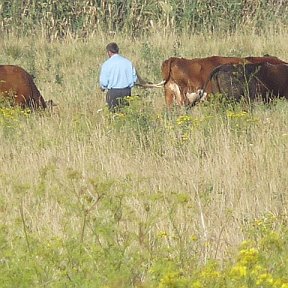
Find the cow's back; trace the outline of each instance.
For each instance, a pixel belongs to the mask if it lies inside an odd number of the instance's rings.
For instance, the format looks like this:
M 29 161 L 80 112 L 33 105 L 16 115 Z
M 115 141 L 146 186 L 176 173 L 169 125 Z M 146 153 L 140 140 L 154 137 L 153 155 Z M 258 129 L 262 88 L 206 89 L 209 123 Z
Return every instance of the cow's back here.
M 203 87 L 210 74 L 217 66 L 228 63 L 233 64 L 244 63 L 246 60 L 242 58 L 234 57 L 210 56 L 212 57 L 190 59 L 182 58 L 172 57 L 164 61 L 162 65 L 162 76 L 165 81 L 171 80 L 176 81 L 178 85 L 183 86 L 190 86 L 196 89 Z
M 268 63 L 276 65 L 281 64 L 288 64 L 284 61 L 278 58 L 279 57 L 271 56 L 267 56 L 259 57 L 249 56 L 244 58 L 251 63 L 255 64 L 264 63 Z
M 36 86 L 33 80 L 31 75 L 22 68 L 18 66 L 12 65 L 0 65 L 0 93 L 6 96 L 13 96 L 15 103 L 23 107 L 37 108 L 39 107 L 46 108 L 46 104 L 40 92 Z
M 211 83 L 208 80 L 213 70 L 217 67 L 221 65 L 230 64 L 243 64 L 247 62 L 245 59 L 237 57 L 230 57 L 214 56 L 210 56 L 212 57 L 203 58 L 199 63 L 201 66 L 201 71 L 199 74 L 199 87 L 196 89 L 203 89 L 204 86 L 206 86 L 205 90 L 207 93 L 211 93 L 212 91 Z

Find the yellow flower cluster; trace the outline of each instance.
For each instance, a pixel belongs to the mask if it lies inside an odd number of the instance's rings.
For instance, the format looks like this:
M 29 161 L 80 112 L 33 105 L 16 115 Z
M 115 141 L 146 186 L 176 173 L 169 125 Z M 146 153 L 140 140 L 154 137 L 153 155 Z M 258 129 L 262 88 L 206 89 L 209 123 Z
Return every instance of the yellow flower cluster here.
M 193 121 L 192 116 L 188 115 L 182 115 L 178 117 L 176 121 L 177 125 L 180 126 L 184 126 L 188 124 L 191 124 Z
M 200 276 L 205 279 L 215 279 L 220 277 L 221 275 L 221 273 L 220 272 L 213 269 L 207 269 L 209 270 L 205 270 L 201 272 Z
M 118 113 L 114 113 L 113 118 L 116 119 L 114 118 L 121 119 L 125 119 L 126 115 L 125 113 L 119 112 Z
M 166 273 L 161 279 L 158 288 L 175 287 L 176 287 L 176 283 L 178 282 L 179 278 L 179 272 L 168 272 L 170 273 Z
M 245 120 L 245 122 L 250 123 L 255 123 L 259 122 L 259 119 L 254 116 L 250 114 L 245 111 L 236 112 L 228 110 L 227 109 L 226 114 L 227 118 L 237 120 Z
M 8 123 L 13 123 L 18 122 L 21 117 L 26 117 L 30 115 L 31 111 L 26 109 L 27 110 L 24 110 L 20 108 L 16 108 L 10 107 L 12 108 L 6 107 L 1 107 L 0 110 L 0 121 L 1 123 L 5 122 L 4 123 L 8 121 Z
M 247 241 L 243 241 L 242 245 L 242 249 L 240 251 L 238 260 L 236 264 L 230 269 L 229 273 L 231 281 L 241 281 L 238 283 L 242 283 L 248 279 L 254 283 L 255 287 L 261 287 L 282 288 L 288 288 L 288 283 L 287 279 L 273 278 L 273 276 L 265 267 L 261 266 L 260 261 L 259 251 L 255 248 L 251 247 L 251 242 Z
M 231 111 L 227 110 L 229 111 L 226 111 L 226 116 L 229 118 L 241 118 L 246 117 L 248 113 L 245 111 L 235 112 Z
M 166 231 L 161 231 L 158 233 L 158 237 L 161 238 L 167 237 L 168 235 Z
M 256 283 L 257 286 L 265 285 L 263 284 L 273 285 L 274 281 L 274 280 L 271 274 L 269 273 L 265 273 L 258 275 Z
M 190 288 L 202 288 L 203 287 L 200 281 L 198 280 L 196 280 L 196 281 L 192 283 L 192 287 Z
M 140 99 L 140 97 L 136 95 L 132 95 L 134 96 L 126 96 L 125 99 L 127 101 L 130 103 L 137 101 L 141 100 Z
M 188 141 L 189 139 L 189 133 L 186 132 L 181 135 L 181 140 L 184 141 Z
M 249 279 L 255 283 L 256 287 L 261 287 L 282 288 L 288 288 L 288 284 L 287 280 L 278 278 L 273 278 L 273 275 L 270 273 L 263 267 L 259 265 L 256 265 L 252 268 L 247 266 L 242 263 L 237 263 L 236 265 L 232 267 L 230 271 L 229 276 L 232 281 L 241 281 L 240 283 Z
M 243 265 L 238 264 L 234 266 L 231 269 L 230 273 L 230 277 L 233 279 L 239 279 L 247 276 L 247 267 Z
M 246 265 L 250 265 L 256 263 L 258 260 L 259 253 L 257 249 L 253 248 L 247 248 L 249 249 L 244 249 L 240 250 L 239 261 L 242 264 Z
M 284 260 L 286 254 L 281 256 L 280 270 L 271 264 L 270 253 L 267 255 L 266 251 L 273 247 L 280 247 L 274 251 L 277 258 L 277 251 L 286 253 L 284 247 L 286 247 L 286 243 L 283 239 L 280 232 L 273 229 L 276 221 L 280 220 L 271 213 L 260 219 L 254 220 L 253 225 L 255 222 L 258 230 L 258 225 L 267 227 L 267 233 L 261 233 L 262 237 L 261 241 L 249 240 L 242 241 L 235 263 L 231 263 L 223 269 L 217 261 L 210 261 L 200 269 L 195 269 L 186 277 L 175 267 L 166 271 L 166 265 L 162 266 L 165 272 L 158 278 L 156 287 L 160 288 L 179 287 L 201 288 L 216 287 L 233 287 L 246 288 L 250 287 L 269 288 L 288 288 L 288 278 L 285 274 L 286 268 L 285 266 L 286 260 Z M 166 231 L 160 231 L 158 237 L 167 237 Z M 191 238 L 192 241 L 196 241 L 197 237 L 193 235 Z

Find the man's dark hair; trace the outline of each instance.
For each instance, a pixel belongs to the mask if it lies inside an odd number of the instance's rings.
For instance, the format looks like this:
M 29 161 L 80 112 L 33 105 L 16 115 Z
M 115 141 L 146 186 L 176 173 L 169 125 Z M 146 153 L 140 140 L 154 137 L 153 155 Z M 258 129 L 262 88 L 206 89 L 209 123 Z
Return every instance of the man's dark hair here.
M 106 46 L 107 53 L 109 51 L 113 53 L 119 53 L 119 49 L 118 45 L 114 42 L 110 43 Z

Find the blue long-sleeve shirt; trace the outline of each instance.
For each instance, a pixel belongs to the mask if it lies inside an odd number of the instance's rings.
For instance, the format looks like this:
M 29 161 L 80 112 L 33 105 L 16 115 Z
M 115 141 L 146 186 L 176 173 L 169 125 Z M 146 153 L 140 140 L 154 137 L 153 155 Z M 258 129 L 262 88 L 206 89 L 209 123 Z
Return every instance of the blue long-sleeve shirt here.
M 136 71 L 131 61 L 122 56 L 118 54 L 114 54 L 107 60 L 103 64 L 101 68 L 100 75 L 100 85 L 102 89 L 125 88 L 132 88 L 137 80 Z

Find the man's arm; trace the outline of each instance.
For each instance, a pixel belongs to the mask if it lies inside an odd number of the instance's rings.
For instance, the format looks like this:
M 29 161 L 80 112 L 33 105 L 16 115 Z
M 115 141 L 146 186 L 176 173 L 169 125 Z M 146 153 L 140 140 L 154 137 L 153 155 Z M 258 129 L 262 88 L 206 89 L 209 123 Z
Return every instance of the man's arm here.
M 133 84 L 135 84 L 136 83 L 138 78 L 136 70 L 134 66 L 133 65 L 132 70 Z
M 108 89 L 108 83 L 109 81 L 108 76 L 107 69 L 104 68 L 106 67 L 102 65 L 100 73 L 99 82 L 100 80 L 100 87 L 101 91 L 106 91 L 104 90 Z

